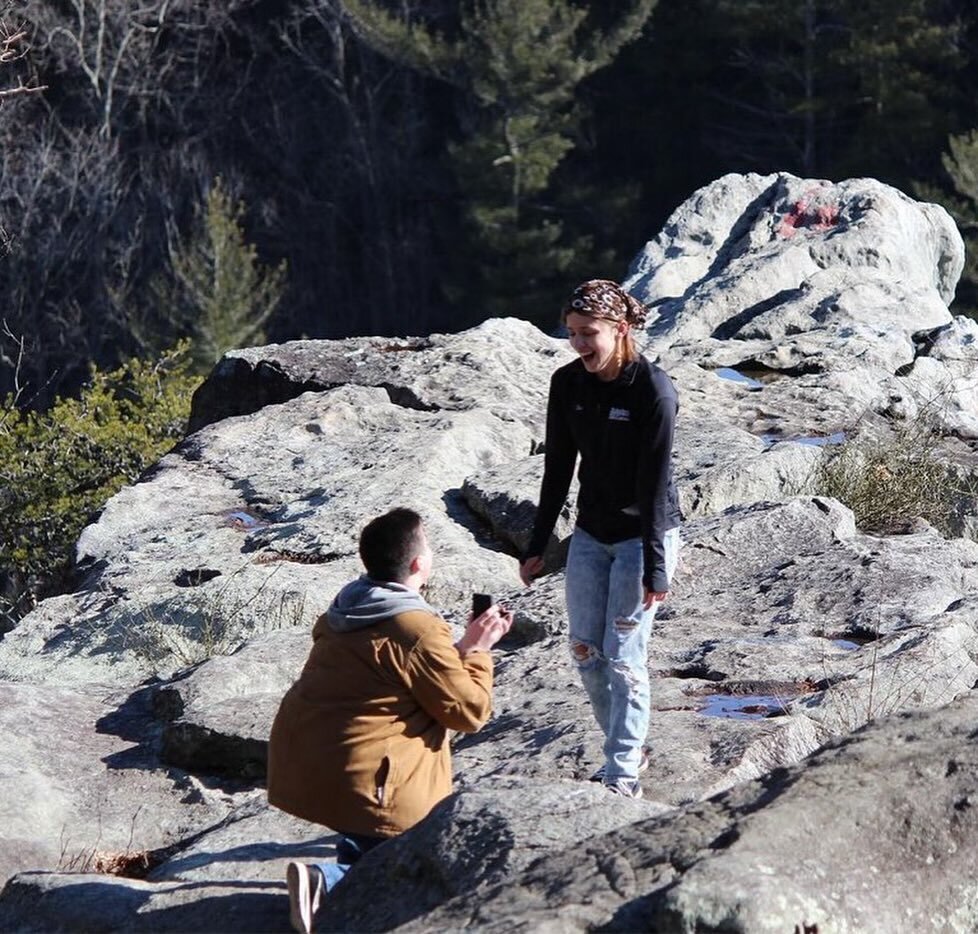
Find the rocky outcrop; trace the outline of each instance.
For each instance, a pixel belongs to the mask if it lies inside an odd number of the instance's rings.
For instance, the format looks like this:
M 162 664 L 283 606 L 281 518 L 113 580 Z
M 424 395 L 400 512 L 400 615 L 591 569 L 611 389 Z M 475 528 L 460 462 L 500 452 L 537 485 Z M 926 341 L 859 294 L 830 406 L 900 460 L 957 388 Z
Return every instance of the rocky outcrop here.
M 651 343 L 671 368 L 683 361 L 714 369 L 730 368 L 759 378 L 764 407 L 775 419 L 763 429 L 776 439 L 852 430 L 859 419 L 880 416 L 913 417 L 922 410 L 959 437 L 975 439 L 975 425 L 961 415 L 973 401 L 974 387 L 963 377 L 961 361 L 975 361 L 974 324 L 947 311 L 964 261 L 962 240 L 949 215 L 940 206 L 918 204 L 894 189 L 865 178 L 835 184 L 780 175 L 729 175 L 698 192 L 678 209 L 633 262 L 625 285 L 659 314 L 650 329 Z
M 221 821 L 185 839 L 178 853 L 167 855 L 166 851 L 147 854 L 147 863 L 138 863 L 133 857 L 145 854 L 119 853 L 138 866 L 140 879 L 90 871 L 22 873 L 9 881 L 0 897 L 0 916 L 5 930 L 27 932 L 132 931 L 289 932 L 288 912 L 283 913 L 282 879 L 289 859 L 332 858 L 336 837 L 272 809 L 254 794 Z
M 978 865 L 978 821 L 973 803 L 978 792 L 978 757 L 973 739 L 978 700 L 972 695 L 939 711 L 894 715 L 826 746 L 803 763 L 742 784 L 718 796 L 666 815 L 635 823 L 558 853 L 545 854 L 528 869 L 501 884 L 458 897 L 408 926 L 405 930 L 584 930 L 681 932 L 704 931 L 889 931 L 920 930 L 973 931 L 978 925 L 974 878 Z M 359 881 L 351 876 L 347 898 L 354 901 Z
M 670 810 L 653 802 L 615 799 L 594 783 L 523 779 L 515 778 L 472 788 L 438 805 L 413 835 L 392 840 L 365 857 L 357 867 L 358 886 L 337 888 L 316 924 L 321 931 L 388 930 L 406 923 L 454 897 L 466 895 L 516 874 L 551 849 L 576 848 L 595 835 Z M 376 888 L 398 894 L 393 898 L 363 899 L 363 891 Z
M 153 706 L 157 716 L 163 722 L 161 754 L 163 761 L 195 773 L 245 779 L 263 779 L 265 775 L 268 735 L 281 698 L 299 674 L 311 641 L 307 631 L 297 627 L 271 633 L 250 642 L 230 656 L 217 655 L 153 691 Z
M 228 803 L 192 775 L 163 766 L 156 751 L 160 728 L 150 712 L 150 698 L 145 690 L 132 694 L 97 683 L 79 688 L 0 682 L 0 733 L 3 745 L 0 806 L 0 875 L 4 880 L 19 870 L 33 868 L 85 871 L 131 849 L 158 849 L 226 816 Z
M 747 349 L 769 355 L 756 361 L 777 370 L 806 368 L 808 359 L 816 370 L 843 369 L 854 358 L 879 365 L 891 372 L 915 358 L 912 334 L 949 324 L 949 305 L 964 263 L 962 240 L 947 212 L 935 205 L 922 205 L 890 187 L 866 178 L 836 184 L 779 175 L 729 175 L 696 193 L 671 216 L 662 231 L 632 263 L 628 284 L 634 293 L 658 311 L 655 333 L 666 335 L 670 343 L 699 341 L 748 341 Z
M 803 757 L 831 736 L 845 733 L 882 714 L 918 707 L 940 707 L 978 681 L 978 544 L 945 540 L 931 530 L 885 539 L 857 533 L 850 512 L 834 502 L 810 498 L 736 508 L 720 516 L 691 521 L 684 529 L 685 545 L 672 599 L 657 618 L 650 654 L 654 716 L 649 738 L 654 755 L 646 786 L 671 806 L 694 800 Z M 525 590 L 502 590 L 497 596 L 515 611 L 516 623 L 497 660 L 494 718 L 479 734 L 456 737 L 455 752 L 461 786 L 501 775 L 586 779 L 600 759 L 600 739 L 565 646 L 561 577 L 558 573 Z M 232 655 L 214 657 L 181 676 L 147 690 L 160 724 L 162 761 L 197 775 L 234 779 L 263 777 L 267 734 L 279 700 L 296 676 L 309 647 L 308 632 L 291 628 L 268 633 Z
M 847 507 L 810 489 L 820 464 L 847 443 L 896 436 L 915 418 L 940 426 L 940 459 L 959 482 L 952 526 L 961 533 L 976 529 L 975 324 L 946 310 L 963 255 L 949 216 L 868 179 L 833 184 L 776 175 L 726 177 L 692 196 L 634 262 L 629 286 L 655 309 L 647 346 L 679 386 L 681 405 L 674 464 L 686 521 L 680 571 L 654 626 L 649 662 L 654 707 L 644 802 L 621 801 L 585 781 L 600 759 L 600 741 L 565 643 L 562 563 L 575 512 L 569 501 L 548 550 L 548 575 L 526 590 L 518 584 L 516 556 L 526 548 L 542 469 L 543 420 L 549 374 L 571 356 L 566 344 L 516 320 L 490 321 L 465 333 L 396 340 L 305 341 L 229 353 L 194 398 L 194 431 L 139 482 L 114 497 L 78 542 L 80 589 L 44 602 L 0 641 L 0 688 L 9 728 L 2 732 L 6 811 L 0 814 L 0 928 L 7 930 L 273 930 L 287 927 L 283 874 L 288 859 L 331 858 L 334 837 L 266 807 L 261 790 L 268 730 L 278 702 L 305 659 L 313 621 L 341 584 L 359 571 L 355 540 L 363 521 L 399 503 L 422 511 L 437 554 L 429 599 L 458 624 L 474 590 L 491 592 L 515 611 L 514 631 L 497 652 L 494 715 L 482 732 L 453 739 L 458 793 L 408 834 L 371 854 L 330 903 L 327 928 L 378 930 L 405 923 L 419 928 L 734 930 L 848 929 L 974 928 L 969 796 L 976 774 L 967 724 L 978 679 L 978 546 L 909 515 L 900 536 L 859 531 Z
M 546 337 L 535 327 L 518 319 L 491 320 L 462 334 L 446 334 L 404 339 L 370 338 L 335 341 L 295 341 L 280 345 L 233 351 L 225 355 L 194 395 L 189 431 L 232 416 L 249 414 L 269 404 L 286 402 L 307 391 L 320 392 L 347 385 L 380 388 L 396 406 L 425 412 L 481 409 L 507 420 L 513 419 L 541 426 L 550 371 L 572 357 L 566 346 Z
M 200 430 L 163 458 L 147 478 L 112 498 L 97 523 L 84 530 L 78 544 L 79 559 L 88 570 L 84 592 L 70 601 L 72 624 L 66 628 L 46 611 L 28 619 L 0 643 L 0 676 L 28 681 L 52 677 L 75 682 L 124 676 L 132 680 L 169 671 L 219 651 L 228 652 L 250 635 L 296 625 L 308 628 L 341 584 L 360 572 L 356 539 L 364 518 L 403 504 L 421 510 L 439 554 L 439 570 L 431 585 L 434 600 L 464 602 L 473 590 L 492 590 L 501 579 L 514 577 L 513 563 L 463 501 L 460 490 L 470 472 L 528 454 L 534 438 L 527 426 L 480 411 L 429 412 L 397 407 L 382 390 L 350 386 L 300 398 Z
M 528 780 L 463 791 L 442 805 L 412 831 L 369 854 L 330 899 L 317 922 L 320 930 L 421 930 L 651 930 L 660 932 L 825 930 L 838 931 L 937 929 L 967 933 L 978 924 L 973 881 L 978 865 L 973 801 L 978 793 L 978 762 L 972 737 L 978 704 L 972 695 L 938 711 L 897 714 L 830 743 L 802 763 L 741 784 L 709 800 L 666 811 L 638 802 L 614 800 L 591 785 Z M 330 843 L 290 832 L 281 817 L 260 812 L 200 839 L 196 850 L 154 871 L 152 883 L 78 874 L 23 873 L 10 881 L 0 897 L 0 918 L 10 931 L 130 930 L 284 931 L 284 899 L 268 871 L 282 869 L 285 858 L 327 857 Z
M 944 540 L 932 530 L 884 539 L 857 533 L 850 512 L 832 501 L 798 499 L 733 509 L 720 516 L 691 521 L 684 528 L 684 546 L 672 596 L 655 621 L 648 660 L 652 679 L 651 768 L 643 780 L 647 793 L 672 806 L 696 800 L 804 757 L 833 735 L 843 735 L 883 714 L 915 708 L 938 708 L 970 690 L 978 679 L 978 544 Z M 462 783 L 479 782 L 500 774 L 586 778 L 600 757 L 600 735 L 587 711 L 563 636 L 558 635 L 505 654 L 497 661 L 494 719 L 478 734 L 459 738 L 455 751 Z M 512 596 L 518 615 L 532 591 Z M 557 600 L 546 581 L 540 605 Z

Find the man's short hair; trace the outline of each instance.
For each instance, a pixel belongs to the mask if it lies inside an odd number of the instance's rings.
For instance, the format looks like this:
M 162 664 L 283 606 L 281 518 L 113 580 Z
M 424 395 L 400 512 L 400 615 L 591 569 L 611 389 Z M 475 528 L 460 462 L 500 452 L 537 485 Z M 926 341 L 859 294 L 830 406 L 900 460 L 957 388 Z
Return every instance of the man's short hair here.
M 375 580 L 384 581 L 402 582 L 410 576 L 410 566 L 413 559 L 422 551 L 422 520 L 420 515 L 411 509 L 400 507 L 374 519 L 365 526 L 361 533 L 359 541 L 359 554 L 369 577 Z

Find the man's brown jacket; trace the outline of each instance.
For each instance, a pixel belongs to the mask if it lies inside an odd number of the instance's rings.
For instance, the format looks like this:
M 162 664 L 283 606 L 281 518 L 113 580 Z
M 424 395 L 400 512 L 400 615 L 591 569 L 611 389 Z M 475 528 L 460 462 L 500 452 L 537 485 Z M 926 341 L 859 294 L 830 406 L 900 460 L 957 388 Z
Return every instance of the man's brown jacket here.
M 450 627 L 434 613 L 412 609 L 368 626 L 345 632 L 333 632 L 324 613 L 313 628 L 313 647 L 300 678 L 285 695 L 271 730 L 268 769 L 268 797 L 271 805 L 339 832 L 391 837 L 411 827 L 451 792 L 452 780 L 447 729 L 474 733 L 488 719 L 491 709 L 492 655 L 478 651 L 461 658 L 453 644 Z

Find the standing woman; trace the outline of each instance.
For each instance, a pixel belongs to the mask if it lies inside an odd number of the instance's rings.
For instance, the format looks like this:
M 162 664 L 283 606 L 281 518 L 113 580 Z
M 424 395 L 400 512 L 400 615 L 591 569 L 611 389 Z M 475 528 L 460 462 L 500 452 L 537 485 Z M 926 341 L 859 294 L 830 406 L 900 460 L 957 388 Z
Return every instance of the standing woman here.
M 638 353 L 630 329 L 643 325 L 648 309 L 610 280 L 587 280 L 574 291 L 561 316 L 578 359 L 558 369 L 551 378 L 546 425 L 545 468 L 533 534 L 519 573 L 526 586 L 543 571 L 543 553 L 568 492 L 578 455 L 580 459 L 577 523 L 572 537 L 566 567 L 566 596 L 571 650 L 599 726 L 605 734 L 604 763 L 592 777 L 620 795 L 642 797 L 638 776 L 649 764 L 643 745 L 648 731 L 650 699 L 646 646 L 657 604 L 666 598 L 678 557 L 680 512 L 670 464 L 678 398 L 669 376 Z

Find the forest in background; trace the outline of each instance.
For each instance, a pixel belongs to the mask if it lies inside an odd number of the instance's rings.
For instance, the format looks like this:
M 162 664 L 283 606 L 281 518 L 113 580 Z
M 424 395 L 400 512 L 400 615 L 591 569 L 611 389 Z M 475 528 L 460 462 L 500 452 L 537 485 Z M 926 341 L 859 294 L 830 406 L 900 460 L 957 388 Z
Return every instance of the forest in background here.
M 507 0 L 26 0 L 7 14 L 28 35 L 29 54 L 7 66 L 15 78 L 47 89 L 2 101 L 0 108 L 0 213 L 7 253 L 0 266 L 6 336 L 0 363 L 0 390 L 37 409 L 78 390 L 93 365 L 110 369 L 133 357 L 156 358 L 183 337 L 193 341 L 202 368 L 234 342 L 460 330 L 493 315 L 518 315 L 550 329 L 563 295 L 582 276 L 622 277 L 629 259 L 693 190 L 729 171 L 787 172 L 836 180 L 865 174 L 948 205 L 970 238 L 978 220 L 977 9 L 968 0 Z M 956 311 L 975 307 L 978 266 L 971 257 Z M 252 274 L 243 290 L 240 275 L 219 277 L 228 254 Z

